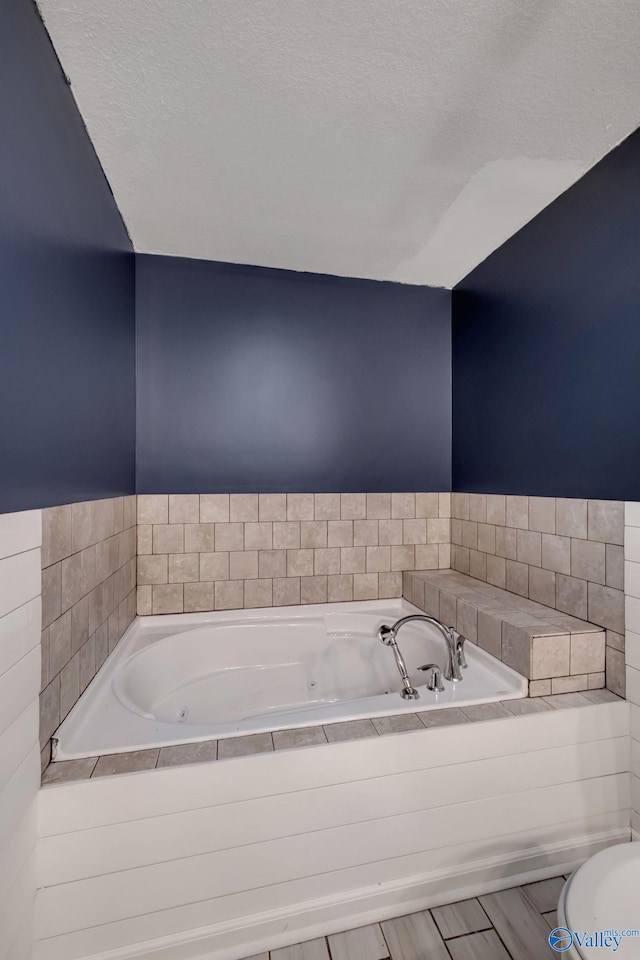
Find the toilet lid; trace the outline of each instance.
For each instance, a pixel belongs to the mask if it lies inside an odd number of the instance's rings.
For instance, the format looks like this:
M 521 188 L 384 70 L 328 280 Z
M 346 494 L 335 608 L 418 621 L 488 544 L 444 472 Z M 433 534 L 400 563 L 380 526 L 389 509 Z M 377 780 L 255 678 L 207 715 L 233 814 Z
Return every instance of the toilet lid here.
M 606 958 L 621 960 L 640 960 L 640 936 L 621 938 L 616 952 L 611 944 L 607 945 L 604 939 L 609 931 L 640 930 L 640 843 L 625 843 L 608 848 L 593 856 L 575 872 L 568 885 L 565 902 L 566 924 L 570 931 L 589 935 L 600 932 L 604 935 L 601 942 L 590 945 L 588 940 L 582 948 L 574 936 L 574 945 L 582 956 L 599 960 Z

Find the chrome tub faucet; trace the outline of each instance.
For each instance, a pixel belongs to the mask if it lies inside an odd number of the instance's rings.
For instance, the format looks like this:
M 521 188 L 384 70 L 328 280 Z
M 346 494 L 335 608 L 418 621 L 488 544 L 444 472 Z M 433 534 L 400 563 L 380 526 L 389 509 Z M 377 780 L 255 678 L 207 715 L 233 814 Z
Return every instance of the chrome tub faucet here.
M 407 623 L 415 621 L 420 621 L 428 623 L 438 629 L 444 638 L 447 646 L 447 664 L 444 674 L 445 679 L 455 683 L 461 681 L 463 677 L 461 670 L 467 667 L 464 651 L 465 637 L 452 628 L 445 625 L 435 618 L 427 615 L 418 614 L 406 616 L 400 619 L 392 626 L 382 625 L 378 632 L 378 639 L 386 645 L 391 646 L 403 684 L 401 695 L 404 699 L 414 700 L 419 698 L 419 692 L 412 687 L 404 660 L 397 644 L 397 635 L 401 627 Z M 431 678 L 427 685 L 429 690 L 436 690 L 440 692 L 444 689 L 441 679 L 440 671 L 436 665 L 429 664 L 419 668 L 424 671 L 431 670 Z

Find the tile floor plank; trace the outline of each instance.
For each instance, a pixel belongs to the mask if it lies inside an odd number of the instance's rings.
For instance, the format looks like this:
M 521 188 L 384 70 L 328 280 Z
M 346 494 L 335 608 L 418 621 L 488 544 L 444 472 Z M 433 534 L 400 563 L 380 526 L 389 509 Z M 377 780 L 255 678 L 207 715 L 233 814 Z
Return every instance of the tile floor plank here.
M 494 930 L 490 929 L 484 931 L 449 940 L 447 944 L 452 960 L 511 960 L 510 956 Z
M 441 934 L 445 940 L 453 937 L 457 937 L 491 928 L 491 923 L 476 897 L 466 900 L 431 909 L 431 911 Z
M 565 881 L 561 876 L 524 885 L 519 889 L 521 889 L 536 911 L 542 914 L 556 909 L 561 892 Z
M 541 914 L 549 926 L 550 929 L 555 929 L 558 925 L 558 919 L 557 910 L 554 910 Z
M 328 941 L 332 960 L 386 960 L 390 955 L 379 924 L 373 924 L 367 926 L 329 936 Z
M 511 888 L 497 893 L 480 896 L 479 900 L 500 937 L 514 960 L 543 960 L 543 958 L 557 957 L 557 953 L 553 951 L 548 942 L 549 927 L 519 888 Z
M 286 947 L 272 950 L 270 954 L 271 960 L 331 960 L 325 938 L 325 937 Z
M 426 911 L 382 922 L 381 926 L 388 946 L 392 960 L 450 960 L 450 956 L 440 935 L 435 922 L 428 911 Z

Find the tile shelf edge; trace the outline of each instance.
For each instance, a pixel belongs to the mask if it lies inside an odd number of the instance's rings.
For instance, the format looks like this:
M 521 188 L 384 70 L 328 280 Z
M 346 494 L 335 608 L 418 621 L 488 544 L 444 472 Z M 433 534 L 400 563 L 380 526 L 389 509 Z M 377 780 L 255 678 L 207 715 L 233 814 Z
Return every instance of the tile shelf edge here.
M 418 731 L 422 732 L 470 723 L 519 719 L 523 716 L 563 709 L 592 707 L 624 700 L 608 690 L 600 689 L 574 693 L 536 697 L 428 711 L 418 714 L 404 714 L 397 717 L 368 718 L 283 731 L 277 729 L 264 733 L 217 741 L 213 740 L 66 761 L 52 762 L 43 773 L 42 786 L 48 789 L 60 785 L 101 779 L 105 776 L 123 776 L 130 773 L 203 763 L 213 763 L 311 746 L 324 746 L 378 736 L 391 736 Z M 220 757 L 219 744 L 241 743 L 243 750 Z M 296 734 L 307 742 L 291 743 Z M 402 721 L 402 729 L 393 729 L 396 720 Z M 274 739 L 279 733 L 287 735 L 284 739 Z M 95 773 L 101 760 L 104 769 Z M 109 770 L 108 761 L 114 765 Z

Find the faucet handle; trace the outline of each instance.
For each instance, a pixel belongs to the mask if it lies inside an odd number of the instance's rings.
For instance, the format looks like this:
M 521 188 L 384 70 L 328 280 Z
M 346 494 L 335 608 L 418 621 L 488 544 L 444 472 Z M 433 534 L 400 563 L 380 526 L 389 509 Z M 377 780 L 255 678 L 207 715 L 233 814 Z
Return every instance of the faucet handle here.
M 430 671 L 430 677 L 426 685 L 430 691 L 439 692 L 443 692 L 445 689 L 442 679 L 441 671 L 438 665 L 434 663 L 430 663 L 418 667 L 418 670 L 422 672 Z

